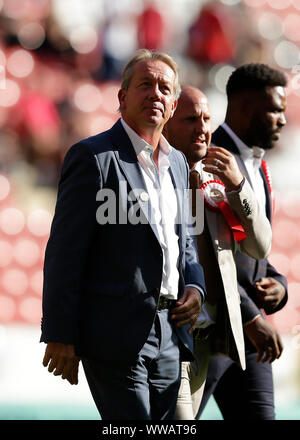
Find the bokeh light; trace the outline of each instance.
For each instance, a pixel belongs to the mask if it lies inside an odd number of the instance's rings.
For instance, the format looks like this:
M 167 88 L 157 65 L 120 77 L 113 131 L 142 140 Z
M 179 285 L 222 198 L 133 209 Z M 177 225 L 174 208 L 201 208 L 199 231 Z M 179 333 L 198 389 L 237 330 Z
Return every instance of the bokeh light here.
M 289 274 L 290 269 L 290 265 L 291 263 L 289 257 L 287 256 L 283 253 L 272 252 L 269 258 L 270 261 L 273 266 L 281 273 L 286 276 Z
M 75 51 L 82 54 L 86 54 L 93 51 L 96 47 L 98 42 L 98 33 L 93 27 L 89 26 L 81 26 L 71 31 L 70 36 L 70 41 L 71 45 Z
M 13 296 L 19 296 L 24 294 L 25 293 L 28 286 L 28 277 L 25 271 L 18 269 L 8 269 L 2 276 L 2 286 L 6 292 Z
M 11 54 L 8 58 L 7 63 L 7 70 L 14 76 L 18 78 L 23 78 L 29 75 L 33 71 L 34 67 L 34 60 L 32 55 L 27 51 L 22 49 L 18 49 Z
M 283 21 L 284 33 L 287 38 L 294 41 L 299 41 L 300 39 L 300 19 L 299 14 L 293 13 L 292 14 L 288 14 L 284 19 Z
M 273 227 L 274 241 L 277 245 L 282 247 L 283 248 L 290 248 L 294 245 L 297 244 L 298 236 L 298 228 L 297 224 L 292 221 L 286 220 L 285 219 L 274 222 Z M 284 235 L 285 239 L 283 241 L 282 238 Z
M 266 0 L 244 0 L 244 2 L 247 6 L 255 8 L 259 8 L 265 4 Z
M 20 314 L 27 322 L 35 324 L 40 323 L 41 319 L 41 312 L 42 308 L 41 299 L 39 299 L 35 297 L 27 297 L 20 302 L 19 307 L 19 312 Z
M 265 12 L 258 17 L 258 19 L 257 23 L 258 29 L 262 37 L 265 38 L 269 40 L 274 40 L 280 37 L 283 33 L 283 25 L 281 17 L 280 17 L 275 13 L 269 12 Z
M 13 247 L 11 243 L 5 240 L 0 240 L 0 266 L 1 268 L 9 265 L 11 262 L 13 258 Z
M 227 65 L 217 65 L 213 67 L 212 67 L 209 73 L 210 82 L 217 88 L 220 92 L 225 93 L 226 89 L 226 84 L 228 80 L 229 77 L 235 68 L 233 66 Z
M 28 23 L 23 25 L 18 32 L 18 38 L 21 45 L 26 49 L 28 49 L 33 50 L 38 48 L 42 45 L 44 41 L 46 36 L 45 31 L 42 25 L 38 24 L 40 23 L 32 22 L 34 23 Z
M 4 176 L 0 174 L 0 201 L 2 201 L 6 199 L 10 192 L 10 183 L 8 179 Z
M 28 215 L 27 220 L 27 226 L 30 232 L 34 235 L 40 237 L 47 236 L 50 232 L 51 225 L 52 221 L 52 216 L 48 210 L 42 209 L 39 208 L 34 210 Z
M 274 51 L 274 58 L 276 62 L 281 68 L 285 68 L 289 69 L 293 67 L 295 65 L 299 63 L 300 57 L 300 53 L 299 49 L 296 44 L 293 43 L 285 40 L 286 41 L 281 41 L 276 47 Z
M 43 272 L 40 268 L 40 270 L 36 270 L 30 278 L 29 283 L 31 288 L 34 292 L 35 293 L 40 296 L 42 295 L 43 285 Z
M 290 0 L 267 0 L 267 3 L 273 8 L 281 10 L 282 9 L 286 9 L 290 4 Z
M 295 8 L 299 10 L 300 10 L 300 1 L 298 0 L 291 0 L 291 3 L 294 7 Z
M 98 109 L 102 102 L 102 98 L 101 93 L 98 87 L 92 84 L 82 84 L 75 90 L 74 97 L 74 103 L 76 107 L 80 110 L 84 112 L 92 112 Z
M 220 0 L 220 2 L 226 5 L 231 6 L 237 5 L 242 1 L 240 0 Z
M 3 13 L 8 17 L 15 20 L 23 18 L 26 13 L 27 2 L 26 1 L 12 0 L 4 0 L 3 3 Z
M 16 208 L 9 207 L 4 209 L 0 212 L 0 227 L 5 234 L 11 235 L 15 235 L 21 232 L 23 229 L 25 225 L 25 217 L 22 211 Z
M 26 267 L 30 267 L 35 265 L 38 261 L 40 256 L 40 249 L 37 243 L 32 240 L 26 239 L 21 239 L 17 241 L 14 247 L 14 257 L 17 263 L 22 266 Z
M 15 317 L 16 311 L 16 305 L 13 299 L 8 297 L 1 294 L 0 295 L 0 322 L 3 323 L 7 323 L 11 321 Z
M 115 84 L 111 84 L 101 88 L 102 100 L 105 104 L 105 111 L 110 113 L 114 115 L 116 115 L 119 107 L 118 92 L 120 88 L 119 84 L 113 85 Z
M 11 107 L 15 105 L 18 101 L 21 95 L 21 91 L 19 85 L 14 81 L 10 79 L 6 78 L 5 83 L 5 88 L 0 88 L 0 107 Z
M 90 120 L 89 125 L 89 132 L 90 136 L 96 135 L 98 133 L 102 131 L 108 130 L 113 124 L 115 122 L 111 117 L 105 116 L 103 116 L 99 115 L 101 116 L 96 116 Z

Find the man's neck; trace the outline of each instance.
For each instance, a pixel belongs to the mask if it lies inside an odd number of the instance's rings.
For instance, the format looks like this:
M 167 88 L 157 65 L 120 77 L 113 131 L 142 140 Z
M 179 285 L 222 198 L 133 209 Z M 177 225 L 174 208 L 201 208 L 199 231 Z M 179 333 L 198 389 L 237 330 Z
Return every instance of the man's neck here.
M 129 126 L 133 130 L 143 139 L 156 150 L 159 144 L 162 132 L 162 127 L 152 126 L 146 127 L 142 127 L 138 126 L 133 122 L 126 119 L 126 117 L 122 116 L 124 120 Z
M 241 131 L 239 126 L 234 123 L 228 118 L 226 118 L 224 122 L 235 135 L 236 136 L 244 143 L 244 145 L 251 149 L 253 148 L 253 145 L 249 145 L 249 144 L 247 141 L 247 139 L 243 132 Z

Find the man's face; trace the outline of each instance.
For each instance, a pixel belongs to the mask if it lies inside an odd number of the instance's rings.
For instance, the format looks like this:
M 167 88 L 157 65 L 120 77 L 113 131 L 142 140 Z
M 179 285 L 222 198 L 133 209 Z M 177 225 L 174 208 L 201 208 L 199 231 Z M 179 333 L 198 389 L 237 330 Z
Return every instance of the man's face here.
M 122 117 L 139 135 L 150 128 L 157 128 L 162 129 L 164 125 L 172 115 L 177 103 L 174 96 L 174 86 L 175 74 L 171 67 L 162 61 L 158 60 L 149 60 L 145 61 L 141 61 L 134 65 L 131 79 L 128 90 L 121 89 L 119 92 L 119 98 Z
M 276 87 L 270 87 L 266 88 L 265 92 L 261 92 L 257 95 L 258 97 L 256 104 L 256 108 L 251 119 L 247 132 L 247 144 L 258 146 L 264 149 L 270 149 L 274 147 L 275 142 L 279 140 L 281 130 L 286 123 L 285 115 L 284 115 L 286 108 L 286 95 L 283 87 L 278 86 Z
M 187 91 L 184 89 L 179 99 L 177 108 L 173 116 L 165 126 L 165 134 L 170 144 L 184 153 L 190 166 L 191 167 L 203 158 L 206 154 L 207 148 L 210 144 L 211 140 L 211 119 L 208 101 L 204 94 L 197 89 L 189 88 Z

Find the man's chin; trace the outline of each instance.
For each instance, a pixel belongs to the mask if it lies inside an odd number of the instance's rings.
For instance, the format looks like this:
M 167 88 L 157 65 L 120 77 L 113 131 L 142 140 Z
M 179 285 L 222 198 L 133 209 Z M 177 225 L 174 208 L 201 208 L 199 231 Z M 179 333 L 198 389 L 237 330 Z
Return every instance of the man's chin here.
M 195 143 L 193 144 L 194 150 L 194 156 L 198 158 L 198 161 L 202 159 L 206 156 L 207 152 L 207 144 L 205 143 Z
M 271 138 L 266 141 L 264 146 L 261 148 L 268 150 L 273 149 L 280 138 L 280 134 L 278 133 L 274 133 Z
M 146 120 L 149 125 L 159 125 L 163 122 L 161 113 L 156 113 L 156 112 L 154 113 L 147 116 Z
M 270 150 L 274 148 L 276 144 L 277 140 L 273 139 L 267 141 L 260 147 L 265 150 Z
M 190 162 L 195 164 L 203 159 L 206 155 L 206 148 L 203 152 L 203 150 L 195 152 L 194 154 L 190 155 L 189 159 L 189 163 Z

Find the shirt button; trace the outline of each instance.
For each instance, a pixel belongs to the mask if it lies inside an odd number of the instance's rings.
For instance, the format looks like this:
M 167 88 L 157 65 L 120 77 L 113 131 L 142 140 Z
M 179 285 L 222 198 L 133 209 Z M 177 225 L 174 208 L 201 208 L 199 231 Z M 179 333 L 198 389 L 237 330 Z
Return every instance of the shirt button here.
M 149 196 L 147 192 L 142 192 L 140 195 L 140 197 L 141 201 L 146 202 L 149 200 Z

